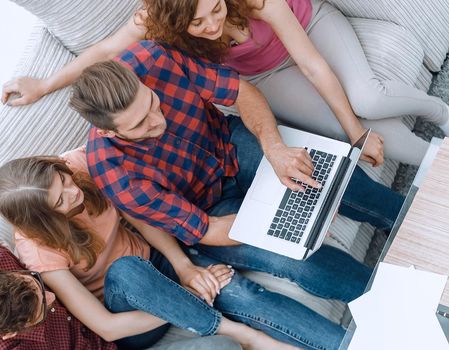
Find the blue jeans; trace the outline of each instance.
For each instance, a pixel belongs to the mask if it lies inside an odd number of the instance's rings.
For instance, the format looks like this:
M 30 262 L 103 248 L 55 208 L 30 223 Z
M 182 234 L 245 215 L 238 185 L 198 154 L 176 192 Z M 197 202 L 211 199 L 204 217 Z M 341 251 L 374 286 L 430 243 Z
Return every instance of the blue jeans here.
M 178 284 L 178 279 L 170 263 L 156 250 L 152 249 L 150 261 L 137 257 L 123 257 L 115 261 L 108 270 L 105 280 L 105 306 L 114 313 L 139 309 L 152 314 L 174 325 L 194 332 L 203 336 L 215 334 L 220 323 L 222 315 L 260 330 L 277 339 L 305 349 L 338 349 L 345 332 L 340 326 L 330 321 L 291 298 L 272 292 L 236 273 L 230 284 L 226 286 L 216 298 L 212 308 Z M 338 249 L 326 246 L 305 261 L 298 261 L 275 255 L 273 261 L 265 255 L 266 264 L 274 264 L 273 271 L 281 269 L 297 277 L 299 284 L 316 295 L 348 301 L 360 295 L 371 274 L 369 269 Z M 119 346 L 128 349 L 137 349 L 154 343 L 167 331 L 167 325 L 141 335 L 119 340 Z M 205 267 L 219 262 L 207 256 L 197 249 L 183 247 L 191 260 L 197 265 Z M 263 260 L 261 253 L 256 259 Z
M 357 166 L 343 196 L 339 209 L 339 213 L 351 219 L 362 222 L 366 222 L 378 228 L 390 231 L 398 215 L 404 200 L 403 196 L 393 191 L 389 188 L 371 179 L 361 168 Z M 251 184 L 263 154 L 257 139 L 244 125 L 239 117 L 229 116 L 228 120 L 231 133 L 231 143 L 235 145 L 240 169 L 236 176 L 224 178 L 222 195 L 220 201 L 216 203 L 208 210 L 208 214 L 214 216 L 220 216 L 237 213 L 245 195 Z

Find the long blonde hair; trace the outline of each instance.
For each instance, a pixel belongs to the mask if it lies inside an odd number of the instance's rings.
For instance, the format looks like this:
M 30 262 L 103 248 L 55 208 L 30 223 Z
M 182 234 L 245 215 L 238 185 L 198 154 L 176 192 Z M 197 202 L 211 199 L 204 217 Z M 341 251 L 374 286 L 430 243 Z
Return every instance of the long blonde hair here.
M 55 211 L 48 203 L 48 192 L 56 172 L 63 172 L 72 176 L 75 183 L 84 193 L 84 204 L 89 214 L 98 216 L 107 209 L 110 204 L 95 185 L 88 174 L 82 172 L 74 174 L 67 166 L 63 160 L 57 157 L 37 156 L 13 160 L 0 167 L 0 214 L 27 237 L 42 245 L 64 252 L 77 264 L 84 258 L 87 264 L 86 270 L 90 269 L 95 263 L 105 243 L 97 237 L 80 223 L 75 220 Z

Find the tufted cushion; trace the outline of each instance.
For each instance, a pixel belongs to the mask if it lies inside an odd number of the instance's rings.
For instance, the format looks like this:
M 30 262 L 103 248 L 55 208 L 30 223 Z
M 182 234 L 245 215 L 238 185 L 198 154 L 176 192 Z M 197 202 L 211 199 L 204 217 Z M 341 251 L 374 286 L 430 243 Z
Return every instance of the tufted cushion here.
M 428 69 L 435 72 L 439 71 L 449 49 L 449 6 L 447 0 L 385 0 L 380 1 L 364 0 L 327 0 L 341 10 L 346 16 L 384 20 L 395 23 L 408 29 L 417 39 L 424 50 L 425 58 L 425 63 Z
M 75 1 L 63 0 L 11 0 L 24 8 L 42 20 L 51 32 L 68 50 L 77 55 L 95 43 L 108 36 L 126 23 L 140 5 L 140 0 L 79 0 Z

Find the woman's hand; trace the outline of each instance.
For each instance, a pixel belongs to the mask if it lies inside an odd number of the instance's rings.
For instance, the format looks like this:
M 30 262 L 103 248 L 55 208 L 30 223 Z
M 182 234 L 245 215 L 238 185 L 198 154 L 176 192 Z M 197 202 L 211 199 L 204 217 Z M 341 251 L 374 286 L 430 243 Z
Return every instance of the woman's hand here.
M 381 165 L 384 161 L 384 141 L 383 137 L 376 133 L 371 131 L 362 153 L 361 158 L 362 160 L 366 161 L 371 164 L 375 167 Z
M 1 100 L 3 104 L 7 104 L 10 106 L 20 106 L 33 103 L 39 99 L 47 93 L 46 81 L 42 79 L 37 79 L 29 77 L 18 77 L 20 78 L 15 78 L 7 82 L 3 85 L 2 94 Z
M 220 290 L 226 286 L 231 280 L 234 273 L 232 267 L 221 264 L 217 265 L 211 265 L 205 268 L 191 264 L 182 270 L 182 272 L 178 272 L 181 285 L 183 286 L 199 297 L 205 300 L 211 307 L 217 294 L 220 294 Z

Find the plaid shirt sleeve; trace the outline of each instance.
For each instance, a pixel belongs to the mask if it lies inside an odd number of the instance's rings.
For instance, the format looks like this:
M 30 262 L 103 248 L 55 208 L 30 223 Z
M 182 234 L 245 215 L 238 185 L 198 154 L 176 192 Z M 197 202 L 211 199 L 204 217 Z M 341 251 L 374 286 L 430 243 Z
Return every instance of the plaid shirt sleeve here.
M 142 41 L 131 46 L 120 56 L 115 59 L 126 66 L 127 66 L 138 75 L 141 79 L 147 76 L 154 77 L 166 82 L 171 81 L 175 81 L 182 76 L 186 77 L 190 82 L 204 101 L 227 106 L 233 105 L 237 99 L 239 88 L 239 77 L 238 73 L 225 65 L 215 64 L 203 59 L 192 57 L 168 46 L 150 41 Z M 188 88 L 185 85 L 179 87 Z
M 113 201 L 116 206 L 133 217 L 144 221 L 150 225 L 161 229 L 173 235 L 188 245 L 192 245 L 198 243 L 208 230 L 208 215 L 203 211 L 183 197 L 173 192 L 168 192 L 161 188 L 156 188 L 153 183 L 142 180 L 137 181 L 133 181 L 132 187 L 113 196 Z

